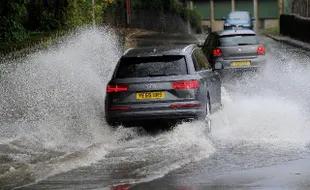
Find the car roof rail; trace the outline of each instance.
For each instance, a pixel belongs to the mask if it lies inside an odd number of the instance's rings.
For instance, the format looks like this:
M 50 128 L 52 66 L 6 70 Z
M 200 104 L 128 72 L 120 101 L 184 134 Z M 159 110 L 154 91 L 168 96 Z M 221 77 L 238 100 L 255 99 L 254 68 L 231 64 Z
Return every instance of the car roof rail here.
M 130 48 L 128 48 L 128 49 L 124 51 L 123 55 L 127 54 L 130 50 L 135 49 L 132 47 Z

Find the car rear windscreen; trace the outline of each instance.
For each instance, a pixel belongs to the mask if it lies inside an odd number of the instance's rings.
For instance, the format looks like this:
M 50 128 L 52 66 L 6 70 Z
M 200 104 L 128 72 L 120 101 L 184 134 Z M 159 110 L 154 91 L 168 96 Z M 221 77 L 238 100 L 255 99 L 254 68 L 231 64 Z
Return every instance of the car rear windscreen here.
M 247 45 L 252 45 L 260 43 L 255 34 L 247 34 L 245 35 L 234 35 L 220 36 L 219 40 L 220 46 L 230 46 Z
M 250 18 L 249 14 L 246 12 L 233 12 L 229 14 L 229 19 L 232 20 L 249 20 Z
M 185 57 L 183 56 L 153 56 L 151 57 L 125 57 L 121 58 L 119 65 L 116 72 L 116 78 L 123 78 L 146 77 L 167 76 L 180 75 L 184 75 L 188 74 L 188 72 Z

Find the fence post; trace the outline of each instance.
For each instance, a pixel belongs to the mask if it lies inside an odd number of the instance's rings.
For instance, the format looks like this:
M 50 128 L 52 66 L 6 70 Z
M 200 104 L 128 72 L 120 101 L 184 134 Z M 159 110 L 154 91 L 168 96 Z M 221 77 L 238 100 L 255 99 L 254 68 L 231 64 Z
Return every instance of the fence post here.
M 126 0 L 126 27 L 129 28 L 130 26 L 130 21 L 131 11 L 131 7 L 130 2 L 131 4 L 130 0 Z
M 259 22 L 258 13 L 258 5 L 257 0 L 253 0 L 253 8 L 255 20 L 254 25 L 254 31 L 257 31 Z

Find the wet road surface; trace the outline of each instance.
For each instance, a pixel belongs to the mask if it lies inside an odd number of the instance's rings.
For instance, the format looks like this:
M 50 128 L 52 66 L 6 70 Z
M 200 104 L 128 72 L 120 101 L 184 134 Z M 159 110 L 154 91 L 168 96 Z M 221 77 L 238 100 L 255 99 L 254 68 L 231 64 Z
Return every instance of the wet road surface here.
M 18 96 L 38 106 L 33 108 L 44 108 L 45 112 L 23 113 L 23 107 L 18 107 L 23 117 L 13 115 L 11 119 L 22 118 L 14 122 L 4 121 L 1 129 L 6 138 L 1 139 L 0 148 L 6 148 L 2 165 L 7 168 L 9 162 L 14 167 L 0 176 L 3 186 L 8 189 L 17 186 L 22 189 L 111 189 L 111 185 L 131 184 L 132 189 L 303 189 L 309 189 L 310 170 L 309 143 L 310 128 L 309 121 L 310 90 L 309 85 L 310 73 L 308 64 L 310 53 L 263 38 L 268 52 L 268 67 L 263 73 L 240 76 L 236 79 L 226 78 L 223 85 L 223 109 L 212 116 L 213 130 L 211 134 L 207 134 L 204 125 L 198 122 L 181 124 L 174 129 L 157 135 L 149 134 L 140 129 L 126 129 L 120 128 L 116 131 L 110 131 L 100 119 L 101 98 L 104 97 L 104 87 L 121 52 L 116 44 L 112 44 L 115 38 L 96 31 L 85 31 L 65 44 L 62 50 L 57 49 L 53 51 L 34 56 L 35 62 L 42 64 L 41 69 L 35 63 L 33 67 L 23 66 L 15 68 L 12 75 L 5 75 L 4 79 L 9 78 L 14 86 L 13 91 L 17 92 L 27 86 L 28 97 Z M 47 105 L 42 107 L 42 102 L 36 102 L 40 97 L 54 103 L 43 102 Z M 53 99 L 47 94 L 37 92 L 46 91 L 54 93 Z M 86 47 L 89 54 L 85 58 L 82 54 Z M 38 120 L 43 114 L 50 116 L 43 120 Z M 44 75 L 48 80 L 42 82 Z M 25 70 L 28 74 L 25 82 Z M 23 164 L 19 168 L 16 163 Z M 101 45 L 100 40 L 106 41 Z M 101 65 L 94 64 L 101 61 Z M 1 105 L 6 105 L 3 100 Z

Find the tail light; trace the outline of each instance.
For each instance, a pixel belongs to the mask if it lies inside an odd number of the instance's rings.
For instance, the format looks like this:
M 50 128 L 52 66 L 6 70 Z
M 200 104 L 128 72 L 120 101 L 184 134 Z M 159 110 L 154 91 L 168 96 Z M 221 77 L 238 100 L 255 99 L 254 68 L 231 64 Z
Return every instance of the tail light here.
M 222 56 L 222 52 L 221 49 L 218 48 L 214 48 L 213 51 L 213 56 L 219 57 L 217 56 Z
M 112 185 L 111 190 L 129 190 L 131 186 L 129 185 L 125 185 L 127 184 L 123 185 L 113 186 Z
M 130 107 L 124 106 L 118 106 L 114 107 L 110 107 L 109 110 L 112 111 L 126 111 L 132 109 Z
M 128 85 L 126 84 L 112 84 L 107 86 L 107 91 L 108 93 L 113 92 L 120 92 L 127 91 L 128 89 Z
M 265 50 L 264 46 L 258 46 L 257 53 L 258 55 L 262 55 L 265 54 Z
M 171 107 L 170 108 L 174 109 L 179 108 L 187 108 L 196 107 L 200 107 L 200 104 L 173 104 L 169 106 Z
M 187 81 L 180 81 L 172 82 L 172 85 L 174 89 L 197 89 L 199 87 L 199 83 L 198 80 L 189 80 Z

